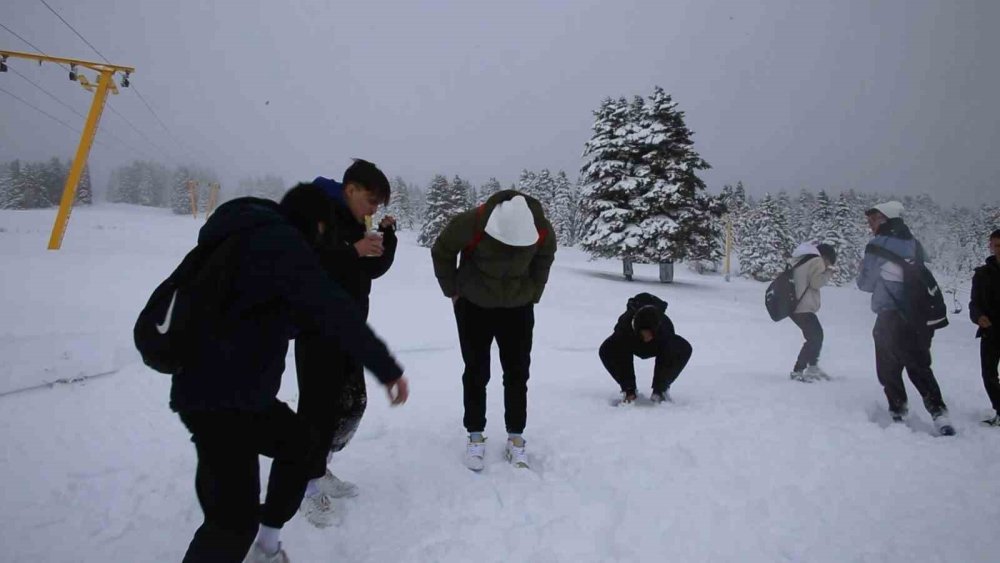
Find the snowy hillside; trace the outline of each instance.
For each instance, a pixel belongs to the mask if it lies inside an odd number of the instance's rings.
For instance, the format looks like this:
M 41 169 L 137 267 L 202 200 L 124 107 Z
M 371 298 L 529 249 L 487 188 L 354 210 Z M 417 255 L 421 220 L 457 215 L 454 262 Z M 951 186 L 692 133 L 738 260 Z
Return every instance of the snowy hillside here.
M 791 322 L 774 324 L 762 309 L 763 284 L 693 274 L 680 267 L 675 285 L 655 284 L 656 268 L 638 266 L 635 283 L 620 282 L 618 262 L 591 261 L 574 249 L 560 250 L 537 319 L 526 437 L 533 470 L 514 470 L 500 459 L 504 440 L 499 362 L 490 388 L 487 470 L 477 475 L 463 468 L 464 432 L 461 423 L 461 363 L 451 306 L 436 287 L 428 250 L 416 246 L 413 232 L 404 235 L 394 268 L 372 290 L 372 323 L 405 365 L 413 386 L 410 403 L 391 409 L 372 380 L 368 413 L 355 440 L 333 464 L 333 472 L 360 485 L 361 495 L 342 504 L 342 525 L 319 531 L 297 517 L 287 526 L 283 541 L 295 563 L 330 561 L 493 561 L 988 562 L 1000 557 L 996 520 L 1000 512 L 1000 431 L 976 425 L 988 413 L 973 328 L 963 314 L 936 338 L 933 350 L 938 376 L 958 437 L 932 437 L 930 420 L 911 386 L 912 422 L 891 426 L 875 375 L 868 296 L 848 287 L 825 290 L 821 315 L 827 338 L 822 362 L 834 381 L 807 385 L 787 380 L 802 337 Z M 75 210 L 62 252 L 44 250 L 55 211 L 0 211 L 0 430 L 0 543 L 3 561 L 178 561 L 201 518 L 193 487 L 195 456 L 184 427 L 167 407 L 169 379 L 143 367 L 131 345 L 132 322 L 150 292 L 193 244 L 201 220 L 133 206 L 100 206 Z M 600 365 L 596 351 L 631 294 L 650 290 L 670 302 L 669 315 L 695 349 L 691 363 L 671 390 L 676 403 L 656 407 L 610 408 L 618 388 Z M 298 395 L 291 361 L 280 395 L 294 405 Z M 638 362 L 640 390 L 648 394 L 652 363 Z M 49 382 L 96 375 L 85 381 L 23 390 Z

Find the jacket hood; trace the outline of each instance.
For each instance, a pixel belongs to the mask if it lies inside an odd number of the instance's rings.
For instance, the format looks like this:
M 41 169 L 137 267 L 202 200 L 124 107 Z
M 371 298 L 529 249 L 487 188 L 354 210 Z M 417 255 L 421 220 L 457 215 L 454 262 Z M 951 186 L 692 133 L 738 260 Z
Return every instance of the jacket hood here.
M 799 258 L 803 256 L 810 255 L 815 255 L 819 256 L 820 253 L 816 245 L 811 242 L 804 242 L 799 245 L 793 252 L 791 256 L 794 259 Z
M 213 244 L 239 232 L 270 224 L 287 223 L 287 220 L 281 212 L 278 204 L 273 201 L 259 198 L 245 197 L 229 201 L 217 208 L 199 232 L 198 244 Z
M 343 184 L 335 180 L 319 176 L 314 179 L 313 184 L 319 187 L 335 202 L 346 207 L 346 201 L 344 197 L 344 188 Z
M 880 235 L 887 236 L 904 240 L 910 240 L 914 238 L 911 231 L 901 218 L 892 218 L 880 226 L 876 234 Z

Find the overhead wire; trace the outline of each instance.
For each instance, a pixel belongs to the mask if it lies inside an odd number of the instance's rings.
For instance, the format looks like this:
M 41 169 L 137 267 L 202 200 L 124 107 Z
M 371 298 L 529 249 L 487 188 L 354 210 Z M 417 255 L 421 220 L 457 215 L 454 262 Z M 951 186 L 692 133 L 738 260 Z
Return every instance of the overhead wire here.
M 173 151 L 167 151 L 161 146 L 153 141 L 124 115 L 115 108 L 108 99 L 106 106 L 109 111 L 121 119 L 159 154 L 163 155 L 171 153 Z M 5 30 L 40 54 L 45 56 L 49 56 L 47 53 L 25 38 L 0 22 L 0 28 Z M 54 99 L 61 104 L 67 107 L 77 115 L 85 119 L 87 118 L 73 108 L 69 106 L 44 89 L 33 82 L 15 69 L 10 69 L 16 74 L 30 83 L 37 88 L 42 90 L 50 97 Z M 51 10 L 63 21 L 61 17 L 45 2 L 47 8 Z M 69 67 L 61 63 L 55 63 L 68 71 Z M 137 150 L 133 147 L 129 147 L 127 142 L 122 141 L 129 150 Z M 176 155 L 171 155 L 169 159 L 177 161 Z M 95 49 L 99 56 L 107 62 L 103 55 Z M 150 157 L 146 152 L 147 156 L 142 157 L 153 160 L 158 159 Z M 93 48 L 82 36 L 80 37 Z M 76 30 L 70 27 L 76 34 Z M 115 136 L 109 132 L 109 136 Z
M 64 107 L 82 119 L 86 119 L 86 116 L 70 105 L 56 96 L 46 89 L 15 69 L 9 69 L 15 74 L 27 82 L 50 98 Z M 130 145 L 111 131 L 105 129 L 98 132 L 100 134 L 105 134 L 119 143 L 128 151 L 133 151 L 137 154 L 142 154 L 146 159 L 157 160 L 138 148 Z
M 77 134 L 83 134 L 81 129 L 68 123 L 15 94 L 1 87 L 0 91 L 37 112 L 67 128 Z M 137 156 L 143 159 L 152 160 L 157 160 L 133 147 L 130 147 L 120 139 L 116 138 L 121 143 L 124 150 L 129 151 L 132 156 Z M 95 137 L 94 143 L 102 147 L 112 150 L 120 148 L 112 146 Z
M 173 140 L 184 153 L 188 151 L 185 145 L 181 143 L 165 123 L 154 110 L 151 105 L 141 93 L 133 84 L 131 88 L 146 108 L 171 139 Z M 107 58 L 72 25 L 44 0 L 39 1 L 89 47 L 108 64 L 112 64 Z M 191 156 L 196 156 L 189 152 L 187 152 Z
M 49 97 L 61 105 L 65 107 L 78 116 L 86 120 L 86 116 L 67 103 L 63 101 L 41 86 L 36 83 L 26 76 L 15 69 L 11 67 L 10 71 L 44 93 Z
M 37 52 L 43 55 L 50 56 L 32 43 L 0 22 L 0 27 L 8 32 L 29 46 Z M 60 63 L 55 63 L 67 70 L 70 68 Z
M 135 92 L 137 96 L 142 102 L 160 125 L 167 133 L 176 144 L 184 150 L 187 151 L 187 147 L 177 139 L 177 138 L 154 110 L 151 105 L 141 93 L 136 85 L 131 85 L 130 88 Z M 190 151 L 189 155 L 194 156 Z
M 0 88 L 0 92 L 2 92 L 42 114 L 77 133 L 81 133 L 81 130 L 69 124 L 64 121 L 27 101 L 13 93 L 1 87 Z
M 113 64 L 99 51 L 55 10 L 44 0 L 39 0 L 42 4 L 70 29 L 75 34 L 96 53 L 103 59 L 105 63 Z
M 137 134 L 158 151 L 165 156 L 173 151 L 167 151 L 158 144 L 153 141 L 140 129 L 136 126 L 122 114 L 112 105 L 108 104 L 107 109 L 115 115 L 120 118 Z M 168 157 L 172 160 L 177 161 L 176 155 L 171 155 Z

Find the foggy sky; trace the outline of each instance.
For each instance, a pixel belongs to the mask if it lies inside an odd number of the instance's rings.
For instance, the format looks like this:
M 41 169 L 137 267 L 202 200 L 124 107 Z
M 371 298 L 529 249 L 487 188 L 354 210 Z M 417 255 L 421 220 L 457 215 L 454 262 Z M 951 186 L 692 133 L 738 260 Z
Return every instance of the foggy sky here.
M 136 67 L 135 83 L 173 134 L 168 134 L 129 89 L 110 102 L 153 142 L 145 141 L 117 116 L 106 111 L 98 138 L 111 146 L 95 146 L 91 161 L 100 191 L 112 166 L 137 158 L 156 157 L 168 165 L 197 160 L 213 166 L 230 186 L 242 176 L 276 173 L 290 183 L 320 175 L 338 177 L 354 155 L 375 161 L 387 173 L 424 186 L 434 174 L 461 175 L 479 185 L 493 175 L 508 186 L 523 168 L 565 170 L 575 179 L 596 108 L 604 96 L 648 95 L 659 84 L 674 96 L 694 133 L 695 148 L 714 167 L 702 175 L 712 192 L 741 179 L 751 193 L 848 188 L 906 194 L 929 193 L 944 202 L 972 203 L 1000 199 L 998 88 L 1000 2 L 967 0 L 557 1 L 275 1 L 47 0 L 112 62 Z M 79 137 L 0 93 L 0 159 L 70 157 Z M 0 22 L 50 54 L 97 60 L 97 56 L 37 0 L 4 0 Z M 61 67 L 12 60 L 7 63 L 86 114 L 90 95 L 69 81 Z M 12 73 L 0 74 L 0 85 L 74 125 L 83 121 Z M 31 51 L 21 41 L 0 28 L 0 49 Z M 128 142 L 128 150 L 109 137 L 109 132 Z

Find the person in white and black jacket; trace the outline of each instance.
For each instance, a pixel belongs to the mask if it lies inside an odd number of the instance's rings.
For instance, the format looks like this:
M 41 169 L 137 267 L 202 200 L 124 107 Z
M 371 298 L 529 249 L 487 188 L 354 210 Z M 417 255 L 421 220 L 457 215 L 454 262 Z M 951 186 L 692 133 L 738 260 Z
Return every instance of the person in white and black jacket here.
M 790 318 L 801 330 L 805 341 L 800 351 L 790 376 L 792 380 L 810 382 L 830 377 L 818 365 L 824 338 L 823 329 L 816 314 L 821 306 L 820 289 L 830 281 L 837 258 L 835 249 L 829 244 L 802 243 L 793 253 L 790 262 L 793 268 L 793 281 L 799 301 Z

